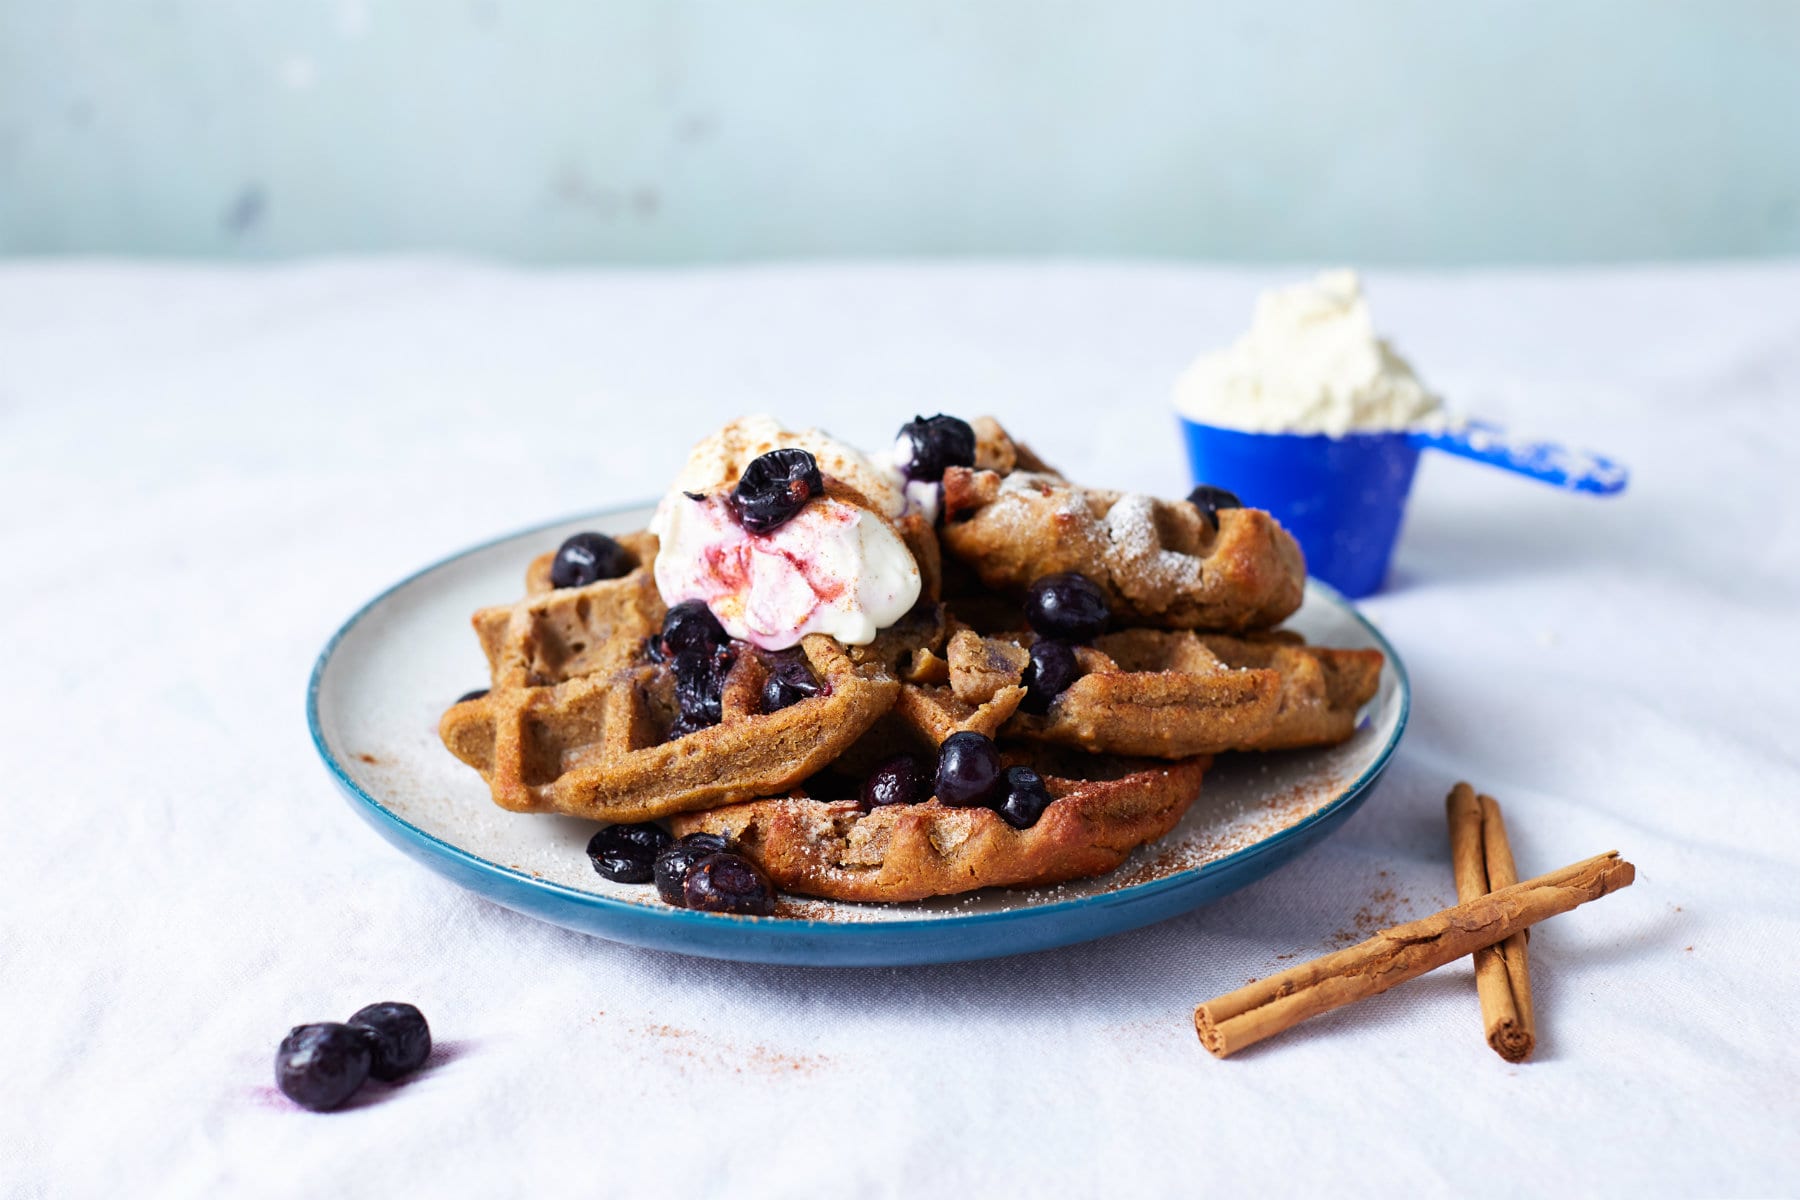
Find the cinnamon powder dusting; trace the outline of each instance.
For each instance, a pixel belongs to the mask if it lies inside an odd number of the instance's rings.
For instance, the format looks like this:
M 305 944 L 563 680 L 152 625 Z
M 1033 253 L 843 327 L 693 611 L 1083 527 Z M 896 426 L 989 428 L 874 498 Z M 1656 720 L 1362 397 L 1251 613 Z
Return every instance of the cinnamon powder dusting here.
M 780 918 L 832 922 L 846 921 L 851 919 L 841 906 L 830 902 L 786 895 L 778 897 L 774 915 Z
M 1205 865 L 1278 834 L 1314 813 L 1344 791 L 1345 783 L 1340 777 L 1307 780 L 1281 792 L 1262 798 L 1247 808 L 1243 816 L 1221 829 L 1190 837 L 1176 845 L 1164 848 L 1144 863 L 1122 869 L 1112 880 L 1120 888 L 1161 880 Z
M 659 1023 L 631 1026 L 631 1030 L 653 1048 L 685 1070 L 690 1067 L 701 1068 L 710 1074 L 723 1070 L 741 1075 L 748 1074 L 770 1077 L 809 1077 L 833 1065 L 833 1059 L 823 1055 L 790 1053 L 759 1044 L 740 1046 L 695 1030 Z
M 1399 895 L 1391 885 L 1381 884 L 1374 889 L 1369 899 L 1352 917 L 1350 923 L 1333 934 L 1329 940 L 1336 946 L 1348 946 L 1365 940 L 1382 930 L 1390 928 L 1402 922 L 1401 909 L 1407 909 L 1409 916 L 1412 905 L 1411 899 Z M 1384 879 L 1389 875 L 1384 869 L 1377 877 Z

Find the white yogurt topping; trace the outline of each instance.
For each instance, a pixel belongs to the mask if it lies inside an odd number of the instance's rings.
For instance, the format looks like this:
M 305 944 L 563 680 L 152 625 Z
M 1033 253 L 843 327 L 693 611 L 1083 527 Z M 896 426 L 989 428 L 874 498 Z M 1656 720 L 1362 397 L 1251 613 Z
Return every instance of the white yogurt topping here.
M 900 491 L 903 500 L 902 513 L 919 513 L 927 522 L 935 525 L 941 505 L 941 486 L 938 482 L 910 479 L 903 466 L 911 461 L 914 447 L 911 438 L 900 434 L 890 449 L 869 454 L 868 460 L 875 469 L 881 472 L 890 485 Z
M 929 524 L 935 525 L 938 519 L 942 501 L 942 488 L 939 482 L 907 479 L 904 486 L 905 507 L 907 512 L 917 512 Z
M 907 502 L 901 488 L 863 455 L 815 430 L 792 434 L 767 417 L 737 420 L 695 448 L 673 489 L 660 504 L 651 526 L 661 541 L 653 572 L 665 603 L 702 599 L 730 634 L 770 650 L 791 647 L 809 633 L 823 633 L 850 645 L 865 644 L 915 606 L 922 586 L 917 562 L 885 517 L 898 516 Z M 830 496 L 811 499 L 796 515 L 766 534 L 751 534 L 737 522 L 724 500 L 747 462 L 768 450 L 795 446 L 811 451 L 824 475 L 837 478 L 883 509 L 881 514 Z
M 1229 348 L 1200 356 L 1181 377 L 1175 388 L 1175 405 L 1184 415 L 1207 424 L 1251 431 L 1344 434 L 1350 431 L 1442 427 L 1447 419 L 1441 400 L 1429 392 L 1390 344 L 1376 336 L 1358 276 L 1350 270 L 1324 272 L 1311 282 L 1261 294 L 1251 329 Z

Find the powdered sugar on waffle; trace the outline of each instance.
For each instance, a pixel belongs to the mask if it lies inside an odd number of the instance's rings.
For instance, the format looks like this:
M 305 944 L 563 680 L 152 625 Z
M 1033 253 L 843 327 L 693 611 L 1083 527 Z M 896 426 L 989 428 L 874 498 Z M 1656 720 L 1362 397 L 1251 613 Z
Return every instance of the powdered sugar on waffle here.
M 1165 548 L 1157 527 L 1155 498 L 1140 493 L 1122 493 L 1099 522 L 1106 539 L 1105 559 L 1115 579 L 1132 578 L 1141 581 L 1136 591 L 1159 593 L 1198 589 L 1203 574 L 1200 559 Z M 1054 476 L 1017 470 L 1002 479 L 999 490 L 999 502 L 989 512 L 1006 520 L 1041 522 L 1043 513 L 1004 503 L 1007 498 L 1029 494 L 1052 499 L 1051 517 L 1065 519 L 1071 524 L 1089 517 L 1088 493 Z
M 1199 590 L 1202 578 L 1202 564 L 1199 558 L 1165 548 L 1157 527 L 1154 498 L 1139 493 L 1125 493 L 1111 506 L 1104 519 L 1108 544 L 1107 565 L 1117 578 L 1134 578 L 1140 581 L 1140 589 L 1150 593 Z
M 999 497 L 1029 493 L 1060 498 L 1052 514 L 1061 517 L 1077 517 L 1085 514 L 1085 507 L 1078 491 L 1060 477 L 1028 471 L 1013 471 L 1002 478 L 999 489 Z

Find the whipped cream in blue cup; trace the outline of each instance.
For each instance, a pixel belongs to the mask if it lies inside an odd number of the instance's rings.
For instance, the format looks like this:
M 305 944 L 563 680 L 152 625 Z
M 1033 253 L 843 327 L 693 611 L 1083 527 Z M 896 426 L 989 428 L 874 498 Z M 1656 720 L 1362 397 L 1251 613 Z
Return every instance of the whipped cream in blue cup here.
M 1301 543 L 1309 573 L 1354 599 L 1378 592 L 1387 574 L 1421 450 L 1438 449 L 1573 490 L 1603 495 L 1623 490 L 1628 472 L 1614 461 L 1547 442 L 1520 442 L 1489 423 L 1454 420 L 1393 347 L 1376 336 L 1359 281 L 1353 272 L 1334 270 L 1308 283 L 1263 294 L 1250 330 L 1231 347 L 1199 358 L 1178 382 L 1174 396 L 1195 481 L 1234 492 L 1245 505 L 1268 510 Z

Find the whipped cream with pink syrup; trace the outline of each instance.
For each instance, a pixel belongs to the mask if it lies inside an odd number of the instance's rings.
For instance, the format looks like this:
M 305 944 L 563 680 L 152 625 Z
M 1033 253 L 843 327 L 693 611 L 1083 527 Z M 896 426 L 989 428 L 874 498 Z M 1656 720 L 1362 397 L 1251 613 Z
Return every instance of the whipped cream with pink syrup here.
M 817 430 L 789 431 L 768 416 L 737 419 L 694 447 L 672 490 L 661 501 L 650 527 L 661 543 L 652 569 L 661 595 L 668 605 L 702 599 L 730 635 L 771 650 L 793 647 L 808 633 L 826 634 L 848 645 L 867 644 L 915 606 L 922 588 L 919 567 L 892 524 L 908 507 L 903 482 L 890 470 Z M 792 518 L 765 534 L 750 533 L 737 520 L 725 500 L 747 464 L 763 453 L 788 446 L 809 451 L 828 481 L 834 478 L 866 499 L 873 509 L 828 495 L 809 500 Z

